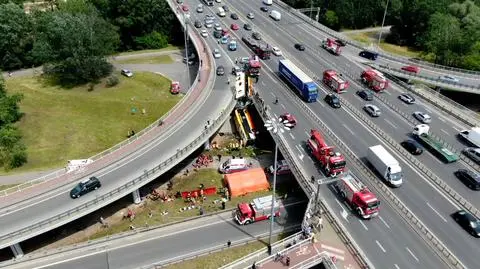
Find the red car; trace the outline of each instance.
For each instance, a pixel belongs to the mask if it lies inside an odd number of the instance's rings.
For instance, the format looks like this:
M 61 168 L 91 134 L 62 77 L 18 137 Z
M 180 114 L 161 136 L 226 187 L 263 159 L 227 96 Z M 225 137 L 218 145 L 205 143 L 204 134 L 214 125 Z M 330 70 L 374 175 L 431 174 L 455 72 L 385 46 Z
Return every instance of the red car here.
M 408 66 L 403 66 L 401 69 L 405 71 L 410 72 L 417 74 L 419 71 L 419 67 L 417 66 L 410 65 Z
M 189 10 L 188 6 L 184 4 L 183 6 L 182 4 L 182 9 L 184 12 L 188 12 Z
M 295 117 L 291 114 L 289 113 L 285 113 L 281 115 L 280 118 L 283 122 L 288 121 L 286 122 L 292 125 L 291 127 L 295 127 L 297 122 Z
M 235 30 L 239 30 L 239 25 L 234 23 L 235 24 L 231 24 L 231 29 L 237 31 Z

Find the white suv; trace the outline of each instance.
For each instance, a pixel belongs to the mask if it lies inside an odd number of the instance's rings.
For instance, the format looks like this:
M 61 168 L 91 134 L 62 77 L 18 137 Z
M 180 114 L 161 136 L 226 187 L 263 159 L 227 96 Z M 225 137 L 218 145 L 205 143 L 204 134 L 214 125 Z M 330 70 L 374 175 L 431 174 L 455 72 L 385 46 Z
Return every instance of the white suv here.
M 375 117 L 379 117 L 381 113 L 379 108 L 377 106 L 370 104 L 366 104 L 364 107 L 364 109 L 370 116 Z
M 277 47 L 272 47 L 272 53 L 277 56 L 282 56 L 282 51 Z
M 425 124 L 430 123 L 431 121 L 431 117 L 427 114 L 423 112 L 421 112 L 417 111 L 413 113 L 413 115 L 416 119 Z

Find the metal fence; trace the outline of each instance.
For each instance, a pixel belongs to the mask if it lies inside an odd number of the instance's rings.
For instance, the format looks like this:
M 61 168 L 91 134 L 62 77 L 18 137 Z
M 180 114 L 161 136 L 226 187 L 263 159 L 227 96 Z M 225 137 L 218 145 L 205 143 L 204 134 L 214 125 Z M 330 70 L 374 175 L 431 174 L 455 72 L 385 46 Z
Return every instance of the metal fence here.
M 328 34 L 336 38 L 344 39 L 349 44 L 359 49 L 364 50 L 370 50 L 363 44 L 349 39 L 344 35 L 329 28 L 310 18 L 306 15 L 299 11 L 291 7 L 287 4 L 279 0 L 273 0 L 276 4 L 288 12 L 296 16 L 300 19 L 311 25 L 319 30 Z M 479 76 L 480 72 L 478 71 L 469 70 L 457 68 L 434 64 L 420 60 L 412 59 L 391 54 L 381 51 L 383 52 L 379 52 L 380 56 L 390 60 L 404 63 L 409 64 L 415 63 L 416 65 L 446 70 L 450 72 L 456 72 L 464 76 Z
M 185 111 L 180 109 L 189 108 L 193 108 L 192 103 L 201 101 L 199 96 L 206 97 L 208 92 L 197 86 L 200 81 L 201 71 L 199 70 L 194 82 L 188 91 L 187 95 L 170 110 L 159 119 L 133 136 L 100 153 L 90 157 L 94 162 L 85 166 L 76 171 L 67 172 L 66 169 L 60 169 L 36 179 L 28 181 L 10 188 L 0 191 L 0 197 L 7 196 L 35 185 L 49 181 L 63 176 L 67 178 L 61 181 L 65 184 L 83 177 L 86 175 L 106 166 L 105 164 L 99 167 L 98 161 L 104 159 L 114 153 L 118 154 L 120 150 L 134 143 L 140 146 L 148 140 L 165 134 L 180 122 L 177 118 L 185 116 Z M 207 49 L 209 57 L 203 59 L 206 67 L 215 62 L 211 60 L 211 54 L 207 45 L 198 35 L 193 29 L 189 34 L 194 45 L 197 48 L 203 47 Z M 138 149 L 136 146 L 132 151 Z M 111 159 L 109 163 L 113 163 Z

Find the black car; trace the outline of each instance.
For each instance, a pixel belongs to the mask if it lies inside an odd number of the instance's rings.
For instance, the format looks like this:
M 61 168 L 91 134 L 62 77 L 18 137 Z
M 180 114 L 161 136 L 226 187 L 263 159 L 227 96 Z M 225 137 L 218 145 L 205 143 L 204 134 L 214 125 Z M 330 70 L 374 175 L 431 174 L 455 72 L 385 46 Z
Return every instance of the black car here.
M 298 50 L 300 51 L 304 51 L 305 50 L 305 46 L 303 44 L 297 43 L 293 46 Z
M 238 16 L 236 13 L 232 13 L 230 17 L 234 20 L 238 20 L 239 17 Z
M 402 147 L 404 147 L 407 151 L 413 155 L 419 155 L 423 153 L 423 149 L 422 148 L 416 141 L 412 140 L 406 140 L 400 143 Z
M 360 90 L 362 91 L 358 91 L 355 93 L 363 99 L 367 101 L 372 101 L 373 99 L 373 94 L 371 92 L 364 90 Z
M 337 44 L 343 47 L 345 47 L 347 44 L 345 40 L 339 39 L 337 39 L 335 40 Z
M 479 238 L 480 236 L 480 221 L 476 217 L 469 213 L 464 210 L 460 210 L 452 214 L 452 218 L 464 229 L 475 237 Z
M 225 70 L 223 66 L 221 66 L 221 65 L 217 67 L 216 72 L 218 76 L 223 76 L 225 74 Z
M 468 147 L 464 149 L 463 148 L 462 153 L 468 157 L 477 164 L 479 164 L 480 166 L 480 149 L 478 148 Z
M 249 24 L 244 24 L 244 27 L 243 28 L 248 31 L 251 31 L 252 30 L 252 26 Z
M 225 12 L 229 12 L 229 10 L 228 6 L 224 5 L 222 7 Z
M 261 36 L 260 33 L 256 32 L 254 32 L 253 31 L 252 36 L 255 40 L 261 40 Z
M 475 173 L 471 171 L 464 169 L 460 169 L 456 171 L 453 174 L 471 189 L 476 190 L 480 190 L 480 174 Z
M 85 194 L 97 189 L 101 187 L 101 184 L 97 177 L 90 177 L 89 179 L 85 180 L 82 181 L 75 186 L 70 192 L 71 199 L 72 198 L 77 198 Z
M 268 12 L 269 9 L 267 7 L 263 6 L 259 9 L 264 12 Z
M 375 61 L 373 60 L 376 60 L 378 56 L 378 53 L 367 51 L 361 51 L 359 54 L 359 56 Z
M 200 20 L 196 20 L 194 23 L 194 26 L 197 28 L 201 28 L 202 26 L 202 24 Z
M 339 97 L 334 94 L 330 93 L 331 94 L 327 94 L 324 99 L 331 107 L 336 108 L 340 108 L 341 106 L 340 100 Z
M 404 102 L 408 104 L 414 104 L 416 100 L 415 99 L 414 97 L 407 93 L 404 93 L 398 96 L 398 98 Z

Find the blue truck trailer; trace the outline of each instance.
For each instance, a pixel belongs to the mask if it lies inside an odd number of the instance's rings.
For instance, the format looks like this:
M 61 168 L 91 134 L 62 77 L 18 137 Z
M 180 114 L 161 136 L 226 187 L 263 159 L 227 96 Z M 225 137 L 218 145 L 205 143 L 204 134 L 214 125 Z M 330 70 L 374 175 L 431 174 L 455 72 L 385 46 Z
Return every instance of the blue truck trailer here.
M 318 88 L 312 79 L 301 70 L 288 59 L 284 59 L 279 61 L 279 65 L 278 70 L 281 75 L 294 87 L 303 98 L 307 102 L 311 103 L 312 102 L 316 102 L 318 95 Z

